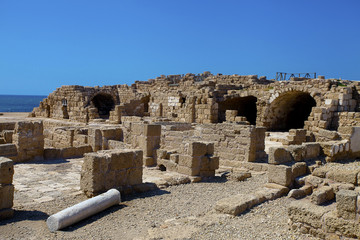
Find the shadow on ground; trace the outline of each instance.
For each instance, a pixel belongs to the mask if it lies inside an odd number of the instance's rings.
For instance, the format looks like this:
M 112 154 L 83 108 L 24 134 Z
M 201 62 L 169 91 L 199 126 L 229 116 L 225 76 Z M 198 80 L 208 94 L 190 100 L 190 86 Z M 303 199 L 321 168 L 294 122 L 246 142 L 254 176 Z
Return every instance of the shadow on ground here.
M 14 217 L 9 219 L 2 220 L 0 223 L 0 226 L 5 225 L 11 223 L 23 221 L 29 220 L 27 221 L 45 221 L 48 217 L 49 215 L 43 212 L 35 210 L 28 211 L 26 210 L 15 210 L 14 213 Z
M 72 232 L 77 230 L 100 219 L 121 209 L 127 206 L 123 204 L 118 204 L 120 205 L 115 205 L 107 209 L 89 217 L 79 222 L 60 230 L 60 231 L 67 232 Z

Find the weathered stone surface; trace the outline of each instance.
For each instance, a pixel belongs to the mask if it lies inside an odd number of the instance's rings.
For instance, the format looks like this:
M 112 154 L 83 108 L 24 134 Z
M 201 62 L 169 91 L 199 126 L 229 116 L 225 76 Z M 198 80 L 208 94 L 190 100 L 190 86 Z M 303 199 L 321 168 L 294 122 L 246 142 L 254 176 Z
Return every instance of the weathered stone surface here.
M 318 206 L 311 203 L 310 202 L 301 200 L 302 201 L 295 201 L 291 202 L 289 207 L 288 210 L 288 214 L 291 221 L 296 222 L 305 223 L 310 226 L 314 228 L 321 228 L 322 224 L 322 218 L 324 214 L 330 211 L 330 208 L 321 206 Z
M 11 159 L 0 157 L 0 185 L 3 184 L 3 185 L 10 184 L 12 183 L 14 171 L 13 162 Z
M 293 158 L 293 160 L 297 162 L 305 160 L 304 159 L 306 154 L 306 150 L 305 146 L 301 145 L 291 145 L 286 148 L 290 153 Z
M 16 146 L 17 150 L 17 156 L 16 161 L 21 162 L 25 161 L 34 160 L 34 159 L 39 160 L 43 159 L 44 146 L 43 123 L 42 121 L 20 121 L 15 124 L 15 128 L 13 136 L 13 142 Z
M 355 219 L 356 217 L 357 203 L 358 192 L 357 194 L 355 191 L 347 190 L 340 190 L 340 191 L 336 193 L 336 202 L 337 216 L 346 219 Z
M 325 232 L 326 231 L 330 233 L 338 233 L 343 236 L 347 237 L 356 238 L 360 238 L 360 230 L 358 221 L 354 220 L 349 220 L 337 217 L 336 213 L 333 211 L 324 215 L 323 219 Z
M 215 210 L 219 212 L 236 216 L 239 215 L 246 210 L 259 202 L 259 198 L 254 195 L 248 194 L 239 194 L 234 196 L 226 198 L 220 200 L 216 203 Z
M 296 178 L 300 176 L 306 175 L 308 170 L 307 165 L 305 162 L 298 162 L 292 165 L 292 174 L 293 178 Z
M 269 158 L 268 160 L 269 164 L 280 164 L 290 162 L 292 161 L 292 158 L 290 152 L 285 149 L 286 148 L 270 147 L 269 152 Z
M 315 204 L 320 205 L 324 203 L 333 199 L 334 199 L 335 195 L 333 190 L 334 189 L 328 186 L 322 186 L 314 191 L 311 196 L 311 201 Z
M 293 179 L 292 175 L 292 171 L 291 167 L 284 166 L 282 165 L 269 165 L 268 172 L 268 182 L 270 183 L 274 183 L 287 187 L 291 186 L 292 184 Z
M 305 148 L 305 159 L 307 160 L 312 159 L 316 159 L 320 154 L 320 144 L 316 143 L 303 143 L 303 145 Z
M 356 170 L 346 170 L 344 169 L 340 171 L 336 170 L 331 170 L 326 174 L 326 178 L 333 180 L 338 182 L 345 183 L 357 184 L 357 179 L 358 171 Z
M 328 170 L 324 168 L 316 168 L 312 173 L 312 175 L 317 177 L 324 178 L 326 177 L 326 173 L 330 170 Z
M 13 205 L 14 187 L 12 184 L 7 184 L 9 185 L 0 185 L 0 209 L 2 209 L 11 208 Z
M 288 195 L 289 198 L 293 198 L 298 199 L 302 198 L 312 193 L 312 188 L 309 186 L 305 185 L 298 189 L 294 189 L 290 190 L 289 194 Z
M 230 177 L 232 179 L 238 181 L 243 181 L 252 176 L 250 172 L 235 172 L 231 174 Z
M 305 177 L 305 184 L 308 185 L 313 186 L 311 187 L 315 188 L 319 187 L 322 183 L 323 185 L 324 179 L 314 176 L 310 175 Z
M 288 188 L 274 184 L 268 184 L 266 187 L 258 189 L 255 193 L 251 194 L 240 194 L 230 197 L 222 199 L 217 202 L 215 206 L 215 210 L 219 212 L 236 216 L 251 208 L 255 205 L 263 202 L 269 200 L 273 200 L 280 197 L 284 195 L 288 192 Z
M 87 196 L 91 196 L 99 194 L 113 188 L 117 188 L 119 189 L 131 187 L 132 185 L 141 184 L 142 180 L 143 151 L 139 150 L 129 150 L 105 150 L 94 153 L 89 153 L 85 154 L 84 161 L 81 173 L 80 186 Z

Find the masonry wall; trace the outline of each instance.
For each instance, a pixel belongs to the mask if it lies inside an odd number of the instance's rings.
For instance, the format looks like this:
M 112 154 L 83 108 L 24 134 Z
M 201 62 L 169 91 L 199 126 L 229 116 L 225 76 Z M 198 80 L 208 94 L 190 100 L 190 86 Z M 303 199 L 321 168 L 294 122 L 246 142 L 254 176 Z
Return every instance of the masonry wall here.
M 125 150 L 103 150 L 96 153 L 89 153 L 85 154 L 83 166 L 82 167 L 80 185 L 82 191 L 89 197 L 102 193 L 112 188 L 116 188 L 124 192 L 126 189 L 138 184 L 142 184 L 142 178 L 143 152 L 140 150 L 131 150 L 127 149 Z
M 213 155 L 214 153 L 214 143 L 202 142 L 192 142 L 184 143 L 183 149 L 185 151 L 181 154 L 174 152 L 168 152 L 165 150 L 159 149 L 157 152 L 158 160 L 157 158 L 157 163 L 160 169 L 164 167 L 169 171 L 174 171 L 183 174 L 191 176 L 207 177 L 211 177 L 215 176 L 215 171 L 219 166 L 219 157 Z
M 172 128 L 168 126 L 166 130 L 163 132 L 161 142 L 161 149 L 174 150 L 182 154 L 185 150 L 181 148 L 186 141 L 205 141 L 214 143 L 214 155 L 220 157 L 220 165 L 237 167 L 235 166 L 240 166 L 240 162 L 253 162 L 265 156 L 264 148 L 265 132 L 265 128 L 257 128 L 253 126 L 235 124 L 224 123 L 220 124 L 209 124 L 197 125 L 194 129 L 185 131 L 176 131 L 168 130 Z
M 16 162 L 22 162 L 32 160 L 39 160 L 43 159 L 44 148 L 44 144 L 43 125 L 42 121 L 20 121 L 16 123 L 13 138 L 13 142 L 16 146 L 17 150 L 17 155 Z

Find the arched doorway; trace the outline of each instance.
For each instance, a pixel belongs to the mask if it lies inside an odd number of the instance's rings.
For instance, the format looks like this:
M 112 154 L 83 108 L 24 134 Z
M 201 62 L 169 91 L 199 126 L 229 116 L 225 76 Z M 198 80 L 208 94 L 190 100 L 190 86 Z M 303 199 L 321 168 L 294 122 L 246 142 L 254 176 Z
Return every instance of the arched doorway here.
M 237 97 L 228 99 L 224 101 L 218 103 L 219 105 L 219 122 L 222 122 L 226 120 L 225 114 L 226 110 L 237 110 L 238 112 L 238 116 L 242 116 L 246 117 L 250 124 L 254 125 L 256 124 L 257 110 L 256 101 L 257 103 L 257 98 L 253 96 L 249 96 L 245 97 Z
M 291 129 L 296 129 L 304 127 L 304 121 L 306 121 L 311 113 L 312 107 L 316 106 L 316 102 L 312 96 L 308 93 L 299 91 L 291 91 L 281 95 L 272 102 L 270 106 L 270 111 L 267 117 L 270 121 L 269 120 L 268 130 L 273 131 L 287 131 Z
M 101 93 L 94 96 L 91 101 L 94 106 L 98 109 L 98 113 L 100 117 L 100 118 L 107 119 L 109 118 L 110 111 L 114 109 L 115 104 L 113 99 L 111 95 L 109 94 Z

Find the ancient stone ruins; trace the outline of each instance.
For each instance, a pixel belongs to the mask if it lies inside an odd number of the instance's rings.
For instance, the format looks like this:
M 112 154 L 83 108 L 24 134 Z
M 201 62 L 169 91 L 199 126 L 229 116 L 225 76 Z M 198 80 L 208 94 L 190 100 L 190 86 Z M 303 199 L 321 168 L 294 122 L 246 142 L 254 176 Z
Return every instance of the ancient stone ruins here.
M 14 189 L 12 178 L 14 171 L 13 163 L 35 160 L 84 157 L 80 183 L 81 189 L 89 198 L 113 188 L 119 189 L 124 194 L 146 190 L 146 184 L 142 180 L 144 168 L 157 166 L 161 171 L 175 172 L 189 176 L 192 182 L 202 181 L 215 176 L 219 167 L 235 173 L 237 169 L 247 169 L 253 171 L 267 171 L 269 181 L 262 189 L 255 189 L 252 195 L 239 194 L 219 201 L 215 207 L 218 212 L 237 215 L 254 206 L 266 201 L 285 196 L 297 199 L 288 208 L 290 228 L 322 238 L 335 237 L 360 238 L 359 212 L 360 208 L 360 166 L 355 162 L 360 155 L 360 82 L 330 79 L 320 76 L 316 79 L 292 78 L 288 81 L 275 81 L 253 75 L 246 76 L 232 75 L 213 75 L 209 72 L 197 75 L 192 74 L 163 76 L 143 82 L 138 80 L 134 84 L 97 87 L 63 86 L 52 93 L 35 108 L 31 114 L 32 120 L 0 123 L 0 177 L 0 218 L 11 217 Z M 265 147 L 265 138 L 279 144 Z M 237 178 L 242 179 L 249 177 L 246 172 L 238 173 Z M 277 137 L 276 132 L 283 132 L 283 137 Z

